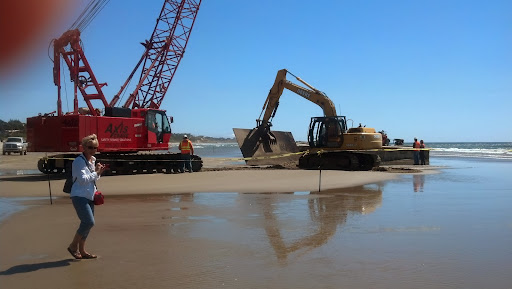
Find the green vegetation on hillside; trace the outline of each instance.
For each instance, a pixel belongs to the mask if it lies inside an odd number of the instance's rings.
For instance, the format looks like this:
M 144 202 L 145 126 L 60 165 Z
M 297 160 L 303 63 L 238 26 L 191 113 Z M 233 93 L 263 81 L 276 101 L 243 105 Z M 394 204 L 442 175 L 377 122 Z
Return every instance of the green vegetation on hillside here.
M 0 120 L 0 139 L 3 140 L 8 137 L 13 136 L 17 136 L 26 138 L 26 128 L 25 124 L 18 120 L 12 120 L 12 119 L 7 122 Z

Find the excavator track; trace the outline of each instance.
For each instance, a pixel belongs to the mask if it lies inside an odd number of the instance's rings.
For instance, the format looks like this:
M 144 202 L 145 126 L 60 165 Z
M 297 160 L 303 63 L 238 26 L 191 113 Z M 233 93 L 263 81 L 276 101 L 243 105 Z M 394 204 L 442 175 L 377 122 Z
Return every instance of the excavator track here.
M 304 169 L 315 169 L 338 170 L 363 171 L 367 171 L 379 166 L 381 161 L 379 155 L 361 152 L 349 151 L 325 151 L 321 153 L 306 153 L 299 158 L 299 168 Z
M 149 154 L 137 154 L 99 154 L 95 155 L 97 161 L 107 165 L 108 169 L 104 174 L 109 175 L 143 174 L 156 173 L 178 173 L 181 167 L 182 162 L 180 154 L 173 153 Z M 60 154 L 42 158 L 38 162 L 38 170 L 45 174 L 51 174 L 70 173 L 73 160 L 79 155 L 77 154 L 68 153 L 66 154 Z M 194 172 L 200 171 L 203 165 L 202 159 L 196 155 L 192 155 L 192 168 Z

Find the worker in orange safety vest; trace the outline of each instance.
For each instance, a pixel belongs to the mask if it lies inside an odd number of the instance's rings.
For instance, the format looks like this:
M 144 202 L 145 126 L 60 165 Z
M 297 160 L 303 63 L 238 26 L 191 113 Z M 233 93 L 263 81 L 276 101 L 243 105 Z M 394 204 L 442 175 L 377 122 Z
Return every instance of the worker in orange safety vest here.
M 185 172 L 186 168 L 191 174 L 193 171 L 191 162 L 191 158 L 194 153 L 194 149 L 191 141 L 189 140 L 187 135 L 184 135 L 182 140 L 179 145 L 179 148 L 181 152 L 182 163 L 180 171 L 181 173 Z
M 419 155 L 420 165 L 424 165 L 426 164 L 426 160 L 425 149 L 426 147 L 423 140 L 420 140 L 420 150 Z
M 420 144 L 417 139 L 418 138 L 414 138 L 413 148 L 414 148 L 413 156 L 414 158 L 414 165 L 419 165 L 419 158 Z

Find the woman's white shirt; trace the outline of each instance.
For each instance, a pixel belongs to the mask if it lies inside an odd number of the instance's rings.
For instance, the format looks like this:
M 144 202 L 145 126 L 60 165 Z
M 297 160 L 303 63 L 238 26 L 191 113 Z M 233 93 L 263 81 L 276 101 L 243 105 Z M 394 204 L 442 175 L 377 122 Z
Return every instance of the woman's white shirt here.
M 94 183 L 101 177 L 94 171 L 96 158 L 93 155 L 91 158 L 91 162 L 87 162 L 85 156 L 82 154 L 75 159 L 72 164 L 72 174 L 74 182 L 71 190 L 70 197 L 84 197 L 90 200 L 94 200 L 94 194 L 97 189 Z M 87 166 L 86 161 L 88 164 Z

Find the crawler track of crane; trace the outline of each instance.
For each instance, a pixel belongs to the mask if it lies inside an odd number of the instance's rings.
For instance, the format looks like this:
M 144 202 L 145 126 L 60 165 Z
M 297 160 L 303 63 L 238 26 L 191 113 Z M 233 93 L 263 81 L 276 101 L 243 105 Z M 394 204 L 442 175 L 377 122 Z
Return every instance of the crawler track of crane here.
M 109 169 L 104 174 L 111 175 L 141 174 L 158 173 L 177 173 L 181 170 L 182 162 L 180 154 L 172 153 L 151 153 L 129 154 L 114 154 L 103 153 L 95 155 L 96 161 L 107 165 Z M 51 174 L 70 173 L 73 160 L 79 155 L 75 153 L 67 153 L 49 156 L 48 158 L 43 158 L 38 161 L 38 168 L 42 173 Z M 201 158 L 196 155 L 192 155 L 192 168 L 194 172 L 200 171 L 203 164 Z

